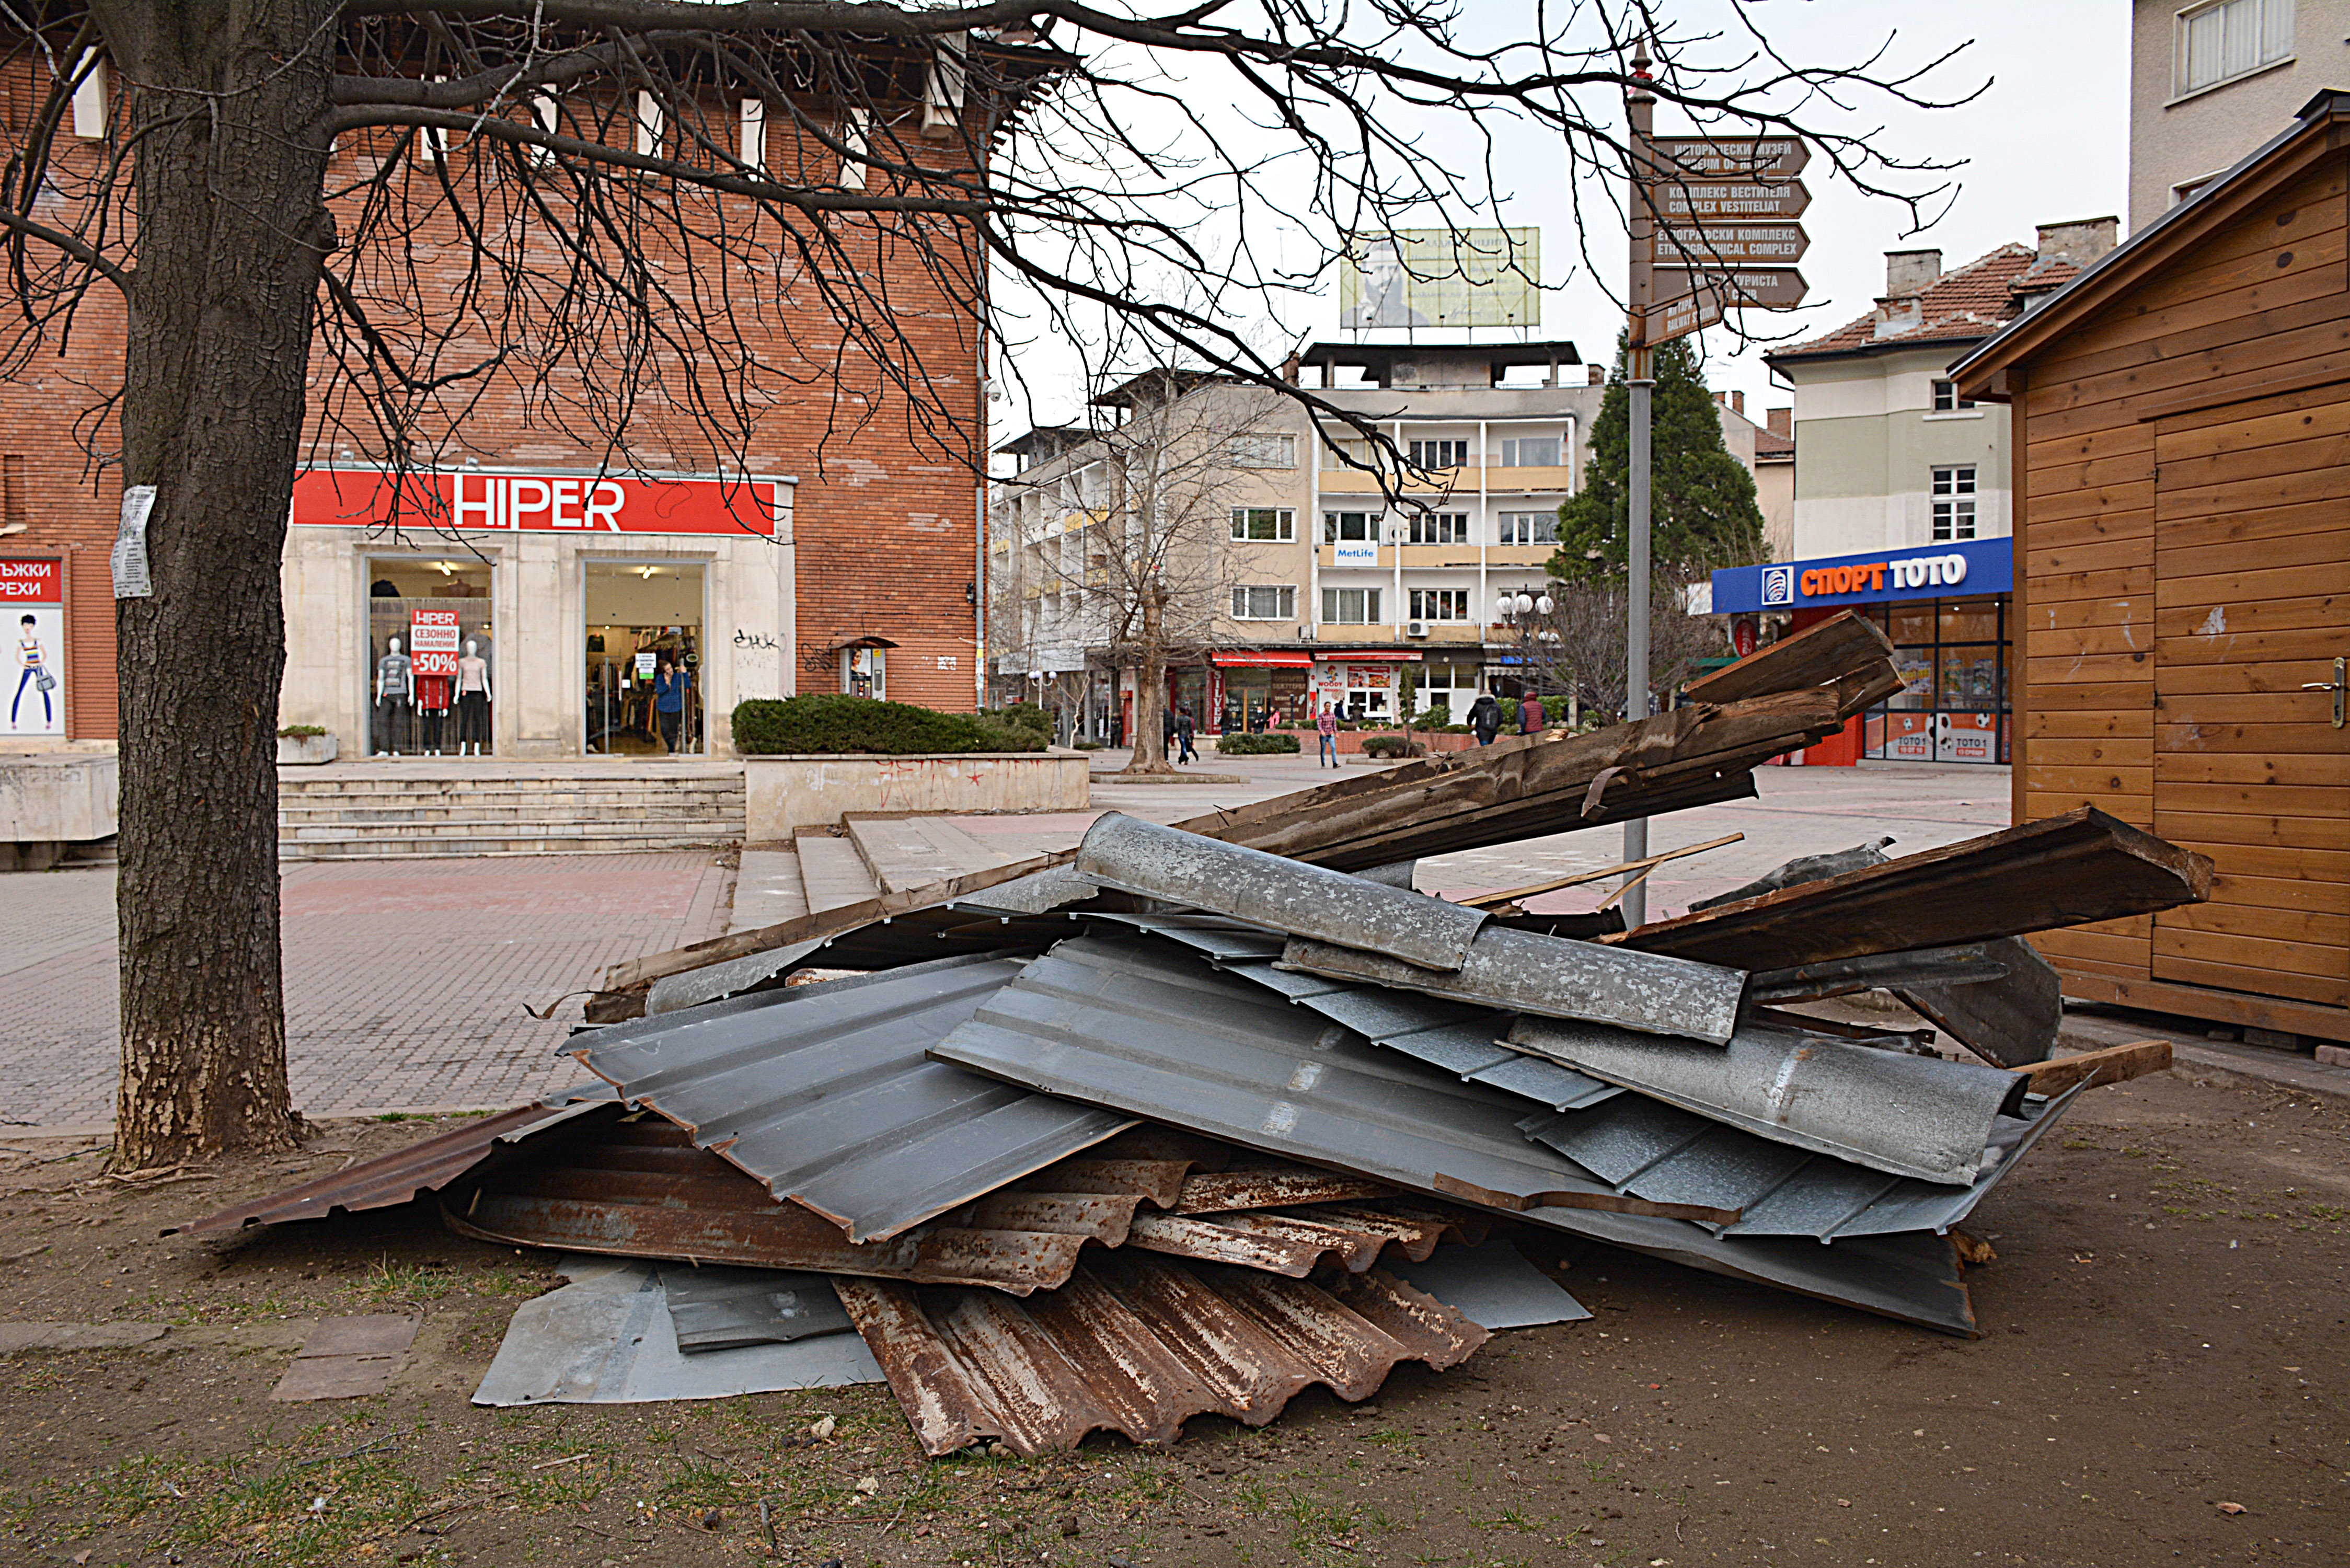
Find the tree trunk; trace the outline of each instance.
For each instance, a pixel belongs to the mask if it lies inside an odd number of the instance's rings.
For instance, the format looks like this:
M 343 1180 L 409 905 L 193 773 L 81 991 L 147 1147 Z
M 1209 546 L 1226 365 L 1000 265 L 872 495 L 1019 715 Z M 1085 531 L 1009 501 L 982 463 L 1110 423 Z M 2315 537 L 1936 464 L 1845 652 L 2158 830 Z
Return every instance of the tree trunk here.
M 290 1147 L 299 1126 L 288 1095 L 281 971 L 275 735 L 285 652 L 279 566 L 305 417 L 305 389 L 319 271 L 334 233 L 322 196 L 337 5 L 332 0 L 102 0 L 94 10 L 126 89 L 116 111 L 134 114 L 138 238 L 121 414 L 123 484 L 156 487 L 147 541 L 153 597 L 118 601 L 121 784 L 119 894 L 121 1066 L 114 1159 L 121 1168 L 154 1168 L 230 1150 Z
M 1128 773 L 1171 773 L 1163 726 L 1166 709 L 1166 670 L 1163 642 L 1163 604 L 1151 587 L 1146 585 L 1141 609 L 1141 632 L 1136 697 L 1136 732 Z

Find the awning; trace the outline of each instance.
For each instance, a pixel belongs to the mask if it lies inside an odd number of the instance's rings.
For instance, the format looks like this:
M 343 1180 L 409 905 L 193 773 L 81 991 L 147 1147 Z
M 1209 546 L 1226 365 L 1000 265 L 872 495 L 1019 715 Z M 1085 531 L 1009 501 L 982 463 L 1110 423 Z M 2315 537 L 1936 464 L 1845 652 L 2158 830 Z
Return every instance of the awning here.
M 1422 661 L 1423 654 L 1417 650 L 1386 650 L 1351 651 L 1325 651 L 1315 654 L 1315 658 L 1331 661 L 1358 661 L 1383 662 Z
M 886 649 L 897 648 L 899 644 L 888 639 L 877 636 L 860 636 L 835 642 L 827 646 L 826 652 L 837 652 L 848 649 Z
M 1309 667 L 1314 660 L 1310 654 L 1275 651 L 1238 650 L 1213 650 L 1211 660 L 1219 667 Z

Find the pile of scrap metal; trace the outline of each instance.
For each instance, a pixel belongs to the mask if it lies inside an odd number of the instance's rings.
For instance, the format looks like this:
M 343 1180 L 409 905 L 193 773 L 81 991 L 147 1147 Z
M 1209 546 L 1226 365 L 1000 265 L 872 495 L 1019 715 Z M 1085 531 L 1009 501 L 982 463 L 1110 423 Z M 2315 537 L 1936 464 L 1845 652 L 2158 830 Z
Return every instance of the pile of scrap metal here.
M 1107 814 L 1070 855 L 619 966 L 567 1047 L 597 1084 L 195 1224 L 208 1233 L 434 1196 L 449 1226 L 472 1237 L 566 1252 L 574 1283 L 524 1308 L 477 1398 L 491 1402 L 709 1394 L 886 1377 L 930 1453 L 991 1438 L 1034 1454 L 1105 1429 L 1159 1443 L 1202 1412 L 1262 1423 L 1310 1384 L 1365 1398 L 1400 1361 L 1453 1366 L 1499 1328 L 1582 1314 L 1511 1246 L 1506 1234 L 1577 1237 L 1960 1334 L 1977 1331 L 1955 1228 L 2090 1086 L 2168 1064 L 2161 1046 L 2049 1060 L 2060 1017 L 2055 977 L 2020 939 L 2034 930 L 2147 913 L 2208 896 L 2210 863 L 2090 809 L 1896 860 L 1875 846 L 1794 863 L 1721 901 L 1626 931 L 1620 919 L 1515 914 L 1411 892 L 1413 858 L 1752 793 L 1754 763 L 1830 732 L 1898 685 L 1882 635 L 1846 618 L 1710 677 L 1699 706 L 1587 736 L 1544 737 L 1402 767 L 1170 827 Z M 1946 1057 L 1913 1032 L 1838 1023 L 1795 1008 L 1870 988 L 1892 991 L 1967 1051 Z

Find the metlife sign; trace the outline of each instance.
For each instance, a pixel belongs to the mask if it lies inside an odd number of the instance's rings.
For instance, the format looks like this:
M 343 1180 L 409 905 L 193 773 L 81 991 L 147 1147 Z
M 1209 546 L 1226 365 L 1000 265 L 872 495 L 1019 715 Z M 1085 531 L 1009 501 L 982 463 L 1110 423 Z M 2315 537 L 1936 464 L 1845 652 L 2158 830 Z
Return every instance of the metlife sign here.
M 2004 595 L 2012 588 L 2012 541 L 2003 538 L 1950 543 L 1854 556 L 1721 569 L 1712 573 L 1713 613 L 1738 613 L 1818 607 L 1828 607 L 1889 600 Z

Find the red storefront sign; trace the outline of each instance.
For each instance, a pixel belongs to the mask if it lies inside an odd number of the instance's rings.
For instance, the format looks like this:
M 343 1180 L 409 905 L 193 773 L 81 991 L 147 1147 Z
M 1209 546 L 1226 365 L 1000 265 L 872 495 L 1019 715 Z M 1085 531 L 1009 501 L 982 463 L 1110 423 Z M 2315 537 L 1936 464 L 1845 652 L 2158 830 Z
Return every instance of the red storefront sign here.
M 412 610 L 411 619 L 411 651 L 414 675 L 454 677 L 458 671 L 459 633 L 459 614 L 452 610 L 429 610 L 421 608 Z
M 63 597 L 60 561 L 56 558 L 0 557 L 0 604 L 62 605 Z
M 392 520 L 395 506 L 402 526 L 493 531 L 557 531 L 621 535 L 683 534 L 775 535 L 780 528 L 779 485 L 775 482 L 452 471 L 409 474 L 395 495 L 390 475 L 369 468 L 304 472 L 296 480 L 291 520 L 296 525 L 379 526 Z

